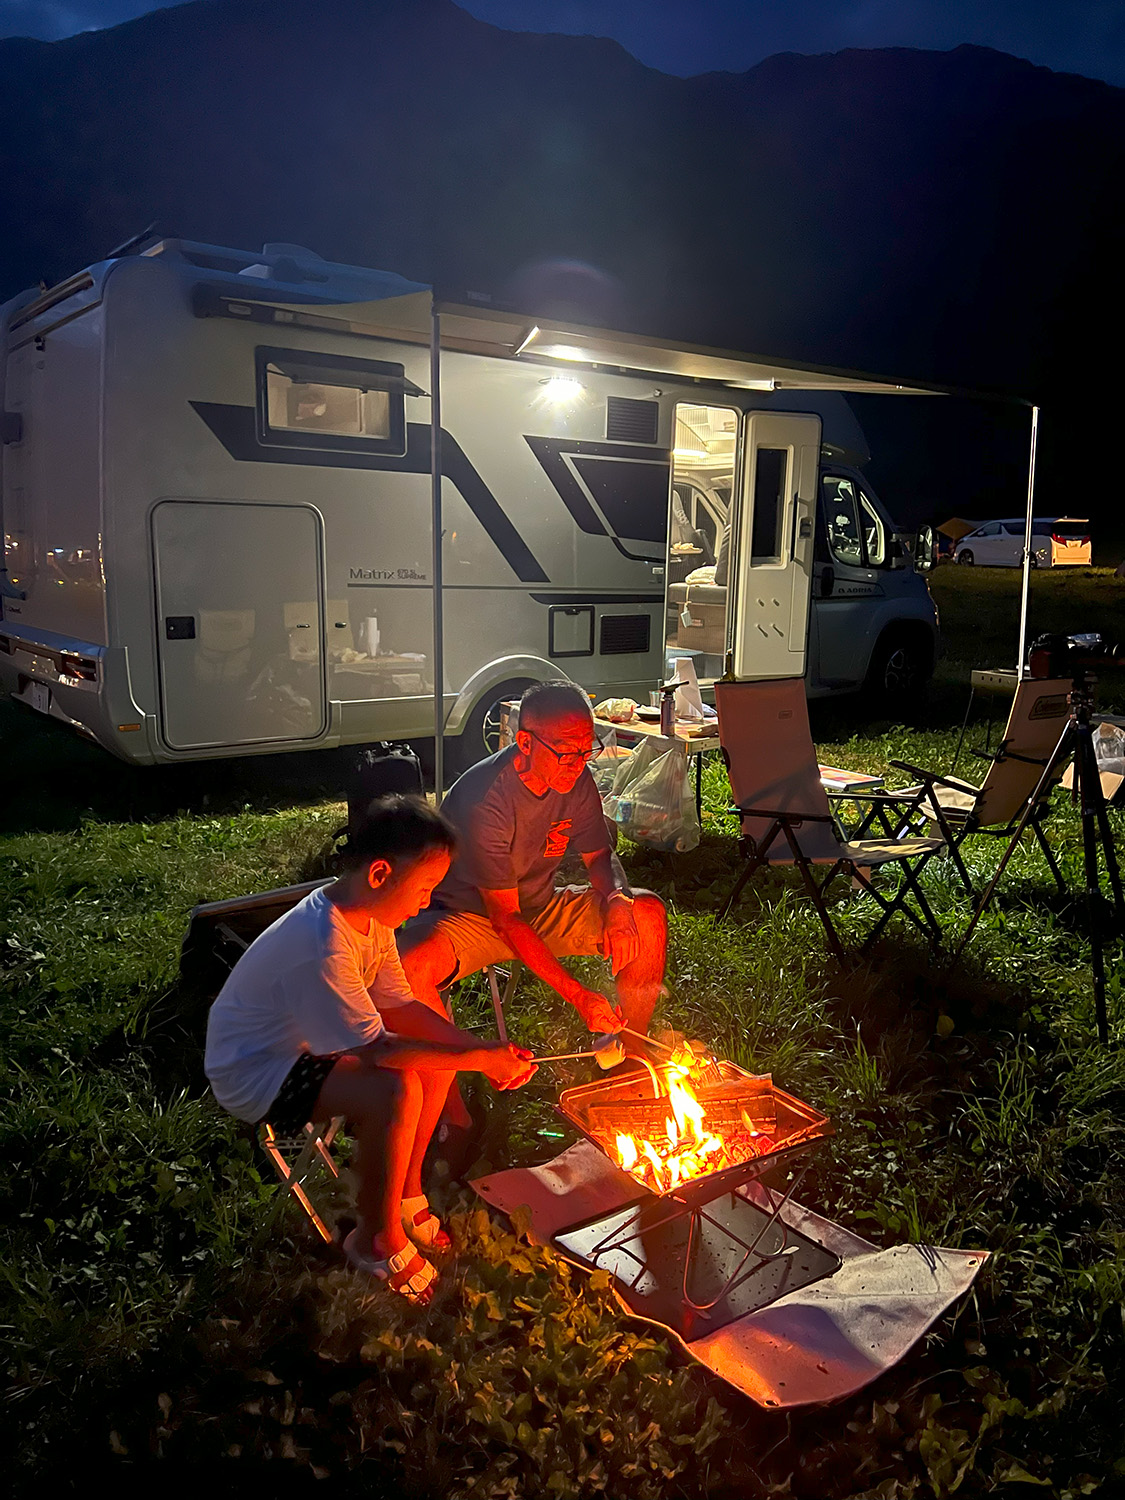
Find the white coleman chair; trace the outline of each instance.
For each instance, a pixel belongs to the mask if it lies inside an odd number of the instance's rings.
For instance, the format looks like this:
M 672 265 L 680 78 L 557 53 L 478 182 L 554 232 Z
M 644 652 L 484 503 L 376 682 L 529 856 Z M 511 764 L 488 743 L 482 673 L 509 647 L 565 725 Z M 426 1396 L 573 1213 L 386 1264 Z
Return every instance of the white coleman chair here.
M 888 836 L 933 830 L 941 836 L 968 896 L 975 899 L 974 889 L 959 847 L 969 835 L 987 834 L 1008 839 L 1008 847 L 1021 836 L 1023 813 L 1030 811 L 1025 826 L 1030 827 L 1061 893 L 1065 893 L 1065 882 L 1040 824 L 1049 810 L 1050 797 L 1065 769 L 1066 758 L 1060 761 L 1050 785 L 1040 786 L 1044 771 L 1066 726 L 1071 679 L 1025 679 L 1017 683 L 1005 732 L 995 751 L 973 751 L 988 763 L 980 784 L 926 770 L 897 759 L 889 764 L 918 779 L 916 784 L 905 789 L 864 794 L 871 808 L 860 829 L 865 831 L 876 822 Z M 1029 801 L 1038 794 L 1036 805 L 1029 810 Z
M 837 827 L 824 789 L 809 726 L 805 688 L 802 678 L 771 681 L 715 684 L 720 740 L 741 825 L 741 848 L 747 862 L 718 917 L 724 921 L 755 872 L 769 865 L 795 865 L 816 908 L 832 951 L 842 960 L 843 948 L 826 904 L 825 891 L 837 874 L 847 874 L 883 911 L 863 944 L 866 952 L 896 912 L 902 912 L 936 947 L 942 935 L 917 878 L 922 867 L 946 846 L 941 838 L 843 839 Z M 872 884 L 873 871 L 896 867 L 898 884 L 889 894 Z M 812 866 L 828 867 L 818 883 Z

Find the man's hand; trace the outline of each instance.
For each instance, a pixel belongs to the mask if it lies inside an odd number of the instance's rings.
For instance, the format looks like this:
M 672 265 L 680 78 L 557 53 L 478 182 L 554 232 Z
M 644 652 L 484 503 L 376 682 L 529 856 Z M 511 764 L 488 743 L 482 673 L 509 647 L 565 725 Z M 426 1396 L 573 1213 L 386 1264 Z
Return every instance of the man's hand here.
M 606 906 L 605 929 L 605 944 L 613 975 L 617 974 L 628 964 L 636 959 L 640 952 L 640 941 L 631 901 L 611 897 Z
M 608 1000 L 597 992 L 580 986 L 576 992 L 569 993 L 566 997 L 576 1008 L 590 1031 L 594 1033 L 618 1033 L 624 1024 L 624 1016 L 619 1007 L 612 1006 Z
M 487 1047 L 484 1063 L 481 1069 L 498 1090 L 517 1089 L 530 1080 L 537 1070 L 532 1053 L 511 1043 L 497 1042 Z

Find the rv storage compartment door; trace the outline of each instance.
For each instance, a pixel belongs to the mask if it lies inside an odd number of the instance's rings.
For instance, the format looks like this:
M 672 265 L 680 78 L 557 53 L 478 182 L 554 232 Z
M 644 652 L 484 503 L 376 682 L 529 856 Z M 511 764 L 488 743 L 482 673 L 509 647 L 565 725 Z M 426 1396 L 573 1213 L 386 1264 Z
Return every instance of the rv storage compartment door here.
M 316 739 L 326 728 L 322 539 L 322 521 L 316 510 L 304 506 L 165 500 L 155 506 L 152 518 L 163 736 L 170 748 L 186 750 Z
M 798 677 L 805 673 L 821 427 L 817 415 L 752 412 L 747 419 L 734 577 L 733 669 L 738 680 Z

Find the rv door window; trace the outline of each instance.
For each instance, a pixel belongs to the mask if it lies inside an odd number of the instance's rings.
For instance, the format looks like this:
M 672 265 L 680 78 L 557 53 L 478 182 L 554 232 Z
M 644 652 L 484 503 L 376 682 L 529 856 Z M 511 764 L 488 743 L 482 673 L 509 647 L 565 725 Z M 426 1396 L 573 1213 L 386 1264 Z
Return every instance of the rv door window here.
M 751 547 L 751 564 L 758 565 L 781 561 L 784 544 L 782 534 L 786 497 L 786 479 L 789 449 L 758 448 L 755 470 Z

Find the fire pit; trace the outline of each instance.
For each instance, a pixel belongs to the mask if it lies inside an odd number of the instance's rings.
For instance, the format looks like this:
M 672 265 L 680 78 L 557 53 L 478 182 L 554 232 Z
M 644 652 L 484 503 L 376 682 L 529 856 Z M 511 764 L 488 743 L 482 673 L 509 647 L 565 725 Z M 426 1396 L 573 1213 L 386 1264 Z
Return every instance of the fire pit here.
M 638 1184 L 637 1198 L 614 1213 L 576 1225 L 555 1237 L 560 1246 L 587 1266 L 611 1271 L 633 1308 L 672 1326 L 686 1338 L 699 1337 L 701 1324 L 713 1330 L 839 1268 L 839 1258 L 785 1224 L 780 1214 L 805 1172 L 795 1175 L 785 1194 L 750 1184 L 832 1133 L 828 1117 L 774 1085 L 770 1076 L 752 1076 L 728 1061 L 712 1062 L 694 1082 L 681 1067 L 667 1066 L 569 1088 L 561 1094 L 557 1109 Z

